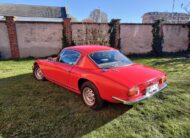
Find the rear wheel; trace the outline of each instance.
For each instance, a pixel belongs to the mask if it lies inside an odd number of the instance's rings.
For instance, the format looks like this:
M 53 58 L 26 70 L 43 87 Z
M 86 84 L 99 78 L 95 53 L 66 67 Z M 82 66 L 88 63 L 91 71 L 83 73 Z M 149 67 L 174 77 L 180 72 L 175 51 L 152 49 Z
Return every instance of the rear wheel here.
M 84 103 L 89 107 L 96 110 L 102 108 L 104 104 L 104 100 L 102 99 L 101 98 L 99 94 L 98 90 L 94 84 L 88 81 L 84 83 L 83 83 L 81 88 L 82 98 Z
M 41 81 L 45 80 L 45 77 L 44 77 L 42 72 L 39 66 L 37 65 L 34 66 L 33 74 L 36 79 Z

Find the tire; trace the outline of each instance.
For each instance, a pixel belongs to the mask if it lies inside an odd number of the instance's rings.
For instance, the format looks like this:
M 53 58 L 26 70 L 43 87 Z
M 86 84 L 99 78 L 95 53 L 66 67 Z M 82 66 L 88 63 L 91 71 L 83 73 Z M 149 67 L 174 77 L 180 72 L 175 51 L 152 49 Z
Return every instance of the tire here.
M 33 74 L 34 78 L 40 81 L 44 81 L 45 79 L 45 78 L 42 73 L 40 67 L 36 64 L 35 66 L 34 64 Z
M 85 105 L 86 105 L 92 109 L 97 110 L 102 108 L 104 104 L 104 100 L 100 97 L 99 92 L 95 85 L 92 83 L 88 81 L 86 83 L 85 81 L 82 85 L 81 89 L 81 93 L 82 99 Z

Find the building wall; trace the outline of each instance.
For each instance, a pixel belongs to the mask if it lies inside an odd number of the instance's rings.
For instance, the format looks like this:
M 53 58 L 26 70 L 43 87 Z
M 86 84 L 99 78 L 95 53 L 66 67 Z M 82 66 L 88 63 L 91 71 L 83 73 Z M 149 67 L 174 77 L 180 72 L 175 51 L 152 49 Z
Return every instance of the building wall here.
M 1 57 L 5 59 L 6 59 L 11 57 L 11 53 L 10 48 L 8 36 L 7 27 L 5 23 L 6 22 L 0 22 L 0 49 Z
M 89 24 L 75 23 L 73 24 L 72 25 L 72 39 L 74 43 L 74 44 L 78 45 L 85 44 L 96 44 L 109 45 L 110 34 L 109 29 L 110 31 L 110 28 L 108 24 L 94 24 L 96 23 Z
M 128 24 L 124 24 L 122 25 L 121 25 L 120 29 L 121 47 L 121 51 L 125 54 L 141 54 L 150 52 L 152 49 L 152 38 L 153 40 L 152 33 L 152 26 L 150 25 L 135 24 L 135 25 Z
M 37 57 L 42 57 L 51 55 L 56 54 L 59 52 L 62 47 L 62 32 L 63 28 L 61 23 L 35 23 L 27 22 L 25 23 L 21 22 L 17 22 L 16 25 L 17 36 L 19 49 L 20 55 L 21 58 L 30 57 L 28 56 Z
M 183 25 L 164 25 L 163 28 L 164 41 L 163 46 L 163 51 L 166 52 L 176 52 L 183 51 L 188 49 L 188 42 L 189 44 L 188 35 L 188 29 L 187 25 L 185 28 Z

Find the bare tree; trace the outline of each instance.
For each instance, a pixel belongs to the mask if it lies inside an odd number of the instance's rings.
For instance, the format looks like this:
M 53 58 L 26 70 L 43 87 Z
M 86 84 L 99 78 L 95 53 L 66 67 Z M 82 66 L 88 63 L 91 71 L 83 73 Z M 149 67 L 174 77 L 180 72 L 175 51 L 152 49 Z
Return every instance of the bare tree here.
M 101 23 L 108 22 L 108 18 L 107 14 L 99 9 L 94 9 L 90 14 L 89 18 L 91 18 L 94 22 Z
M 85 18 L 87 19 L 83 19 L 82 22 L 87 23 L 93 23 L 94 21 L 90 18 Z

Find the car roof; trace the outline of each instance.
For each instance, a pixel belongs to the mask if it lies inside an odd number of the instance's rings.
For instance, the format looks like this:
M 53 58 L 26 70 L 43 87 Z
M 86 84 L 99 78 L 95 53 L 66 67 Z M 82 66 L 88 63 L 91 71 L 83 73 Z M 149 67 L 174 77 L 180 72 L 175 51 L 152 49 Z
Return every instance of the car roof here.
M 81 45 L 79 46 L 71 46 L 64 49 L 71 50 L 75 50 L 87 53 L 88 54 L 98 51 L 111 50 L 117 50 L 109 46 L 95 45 Z

